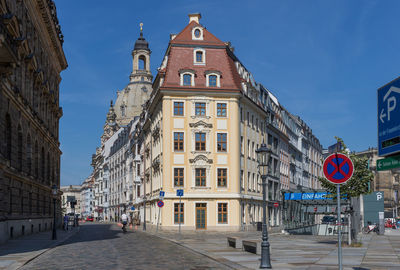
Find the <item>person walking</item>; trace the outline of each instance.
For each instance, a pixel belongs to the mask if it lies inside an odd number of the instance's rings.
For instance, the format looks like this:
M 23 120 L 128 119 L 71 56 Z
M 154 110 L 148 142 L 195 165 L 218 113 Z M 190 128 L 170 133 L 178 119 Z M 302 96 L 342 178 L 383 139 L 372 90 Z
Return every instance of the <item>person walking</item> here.
M 128 217 L 124 212 L 121 217 L 121 221 L 123 226 L 122 227 L 123 232 L 126 232 L 126 226 L 128 222 Z

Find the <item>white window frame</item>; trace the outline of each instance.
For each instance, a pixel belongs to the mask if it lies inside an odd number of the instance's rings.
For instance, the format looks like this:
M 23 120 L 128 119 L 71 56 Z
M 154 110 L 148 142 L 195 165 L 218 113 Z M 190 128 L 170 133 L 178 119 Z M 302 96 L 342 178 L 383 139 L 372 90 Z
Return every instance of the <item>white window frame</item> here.
M 215 134 L 215 153 L 222 154 L 228 154 L 229 152 L 229 148 L 228 144 L 229 140 L 229 134 L 228 132 L 224 132 L 216 131 Z M 218 133 L 225 133 L 227 138 L 226 145 L 226 151 L 218 151 Z
M 229 224 L 229 216 L 230 218 L 229 210 L 230 208 L 229 201 L 216 201 L 216 205 L 214 206 L 216 206 L 215 211 L 216 209 L 216 226 L 228 226 Z M 219 223 L 218 220 L 218 204 L 221 203 L 226 203 L 227 205 L 227 223 Z
M 210 178 L 211 166 L 209 165 L 205 165 L 202 164 L 198 165 L 193 165 L 192 168 L 192 179 L 191 188 L 194 189 L 200 189 L 198 190 L 205 189 L 211 189 L 210 180 L 211 176 Z M 206 169 L 206 186 L 196 186 L 196 169 Z
M 197 48 L 193 50 L 193 61 L 194 65 L 205 65 L 206 61 L 206 51 L 204 49 L 200 48 Z M 196 57 L 196 53 L 198 52 L 202 52 L 203 55 L 202 60 L 203 60 L 202 62 L 198 62 Z
M 215 114 L 217 118 L 228 118 L 228 102 L 224 102 L 216 101 L 215 104 Z M 218 104 L 225 104 L 226 106 L 226 116 L 218 116 Z
M 175 153 L 184 153 L 186 152 L 186 148 L 185 144 L 186 140 L 186 135 L 184 130 L 173 130 L 172 133 L 172 152 Z M 174 149 L 174 133 L 177 132 L 183 133 L 183 143 L 184 141 L 183 148 L 184 148 L 183 151 L 178 151 Z
M 204 36 L 203 38 L 203 34 L 204 32 L 202 27 L 194 27 L 192 30 L 192 40 L 203 40 Z M 195 36 L 195 32 L 197 29 L 200 30 L 200 36 L 198 37 Z
M 195 86 L 194 82 L 194 78 L 195 74 L 192 72 L 186 71 L 181 73 L 180 74 L 180 85 L 183 86 L 187 86 L 189 85 L 184 85 L 183 81 L 184 75 L 188 75 L 187 74 L 191 75 L 191 85 L 189 86 Z
M 220 79 L 221 75 L 215 72 L 209 72 L 211 73 L 206 73 L 206 86 L 209 87 L 220 87 Z M 216 86 L 210 86 L 209 83 L 209 76 L 210 76 L 213 75 L 217 77 Z
M 186 178 L 186 171 L 184 166 L 173 166 L 172 169 L 172 175 L 173 187 L 175 190 L 178 189 L 185 188 L 186 184 L 185 186 Z M 176 169 L 182 169 L 184 170 L 183 181 L 183 186 L 175 186 L 174 175 L 174 170 Z
M 215 185 L 216 189 L 223 190 L 227 190 L 229 187 L 229 168 L 227 167 L 222 167 L 218 166 L 217 168 L 216 166 L 215 176 L 216 182 L 215 180 Z M 226 182 L 227 180 L 226 187 L 219 187 L 218 184 L 218 169 L 226 169 L 227 171 L 227 177 Z
M 185 109 L 186 103 L 185 105 L 185 100 L 172 100 L 172 110 L 171 115 L 174 117 L 184 117 L 185 115 Z M 183 103 L 183 115 L 175 115 L 174 112 L 174 104 L 175 102 L 179 102 Z

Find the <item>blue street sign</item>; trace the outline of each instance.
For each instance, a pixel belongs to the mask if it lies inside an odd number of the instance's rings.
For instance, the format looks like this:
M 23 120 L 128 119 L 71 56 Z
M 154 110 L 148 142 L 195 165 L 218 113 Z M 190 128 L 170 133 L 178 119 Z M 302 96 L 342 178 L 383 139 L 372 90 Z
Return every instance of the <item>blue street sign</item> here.
M 132 211 L 136 209 L 135 208 L 133 205 L 131 208 Z
M 165 195 L 165 191 L 160 191 L 159 195 L 160 197 L 164 197 Z
M 377 90 L 378 117 L 378 156 L 385 156 L 399 152 L 400 152 L 400 77 L 382 87 Z M 399 103 L 399 106 L 396 105 Z
M 183 193 L 183 189 L 178 189 L 177 192 L 177 196 L 183 196 L 184 192 Z

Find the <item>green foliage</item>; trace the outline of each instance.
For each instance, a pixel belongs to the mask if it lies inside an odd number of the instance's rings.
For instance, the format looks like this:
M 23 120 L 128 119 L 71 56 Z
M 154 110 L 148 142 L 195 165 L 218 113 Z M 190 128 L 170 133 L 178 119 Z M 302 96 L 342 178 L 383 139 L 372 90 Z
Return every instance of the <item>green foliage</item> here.
M 346 184 L 340 186 L 340 194 L 347 194 L 351 197 L 357 197 L 362 194 L 366 194 L 370 192 L 369 188 L 369 184 L 373 181 L 374 176 L 372 172 L 368 168 L 368 157 L 360 157 L 353 154 L 348 155 L 347 148 L 342 139 L 335 136 L 335 140 L 342 145 L 342 150 L 338 152 L 347 155 L 351 158 L 354 166 L 354 170 L 352 178 L 348 180 Z M 332 193 L 332 197 L 336 197 L 336 184 L 333 184 L 327 180 L 323 177 L 319 177 L 319 181 L 321 182 L 321 186 L 329 192 Z

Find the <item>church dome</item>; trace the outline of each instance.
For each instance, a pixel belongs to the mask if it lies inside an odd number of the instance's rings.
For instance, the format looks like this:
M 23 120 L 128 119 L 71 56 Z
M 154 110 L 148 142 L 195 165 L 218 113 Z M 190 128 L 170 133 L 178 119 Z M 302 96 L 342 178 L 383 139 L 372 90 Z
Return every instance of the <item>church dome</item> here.
M 140 36 L 135 43 L 134 48 L 134 50 L 145 50 L 150 51 L 148 44 L 148 43 L 143 36 L 143 34 L 141 31 Z

